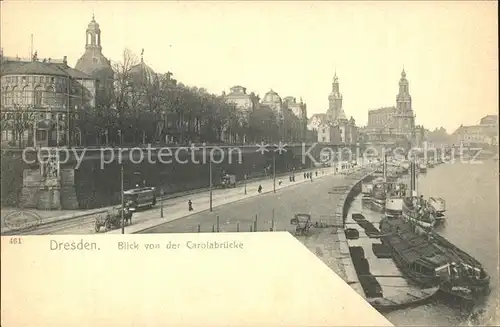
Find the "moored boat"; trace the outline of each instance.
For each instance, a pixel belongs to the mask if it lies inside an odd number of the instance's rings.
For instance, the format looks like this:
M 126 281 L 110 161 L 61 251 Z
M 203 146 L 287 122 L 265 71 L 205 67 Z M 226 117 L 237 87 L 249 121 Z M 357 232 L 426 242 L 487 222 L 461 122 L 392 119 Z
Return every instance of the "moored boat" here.
M 402 214 L 403 200 L 406 193 L 406 184 L 402 183 L 397 184 L 392 184 L 387 195 L 385 205 L 385 216 L 392 218 L 400 217 Z
M 396 218 L 383 218 L 380 223 L 381 241 L 391 249 L 392 257 L 396 264 L 403 273 L 413 281 L 424 287 L 431 287 L 438 286 L 440 290 L 466 300 L 475 300 L 489 291 L 489 284 L 490 278 L 480 263 L 468 254 L 452 244 L 441 236 L 434 233 L 417 232 L 414 225 L 402 219 Z
M 428 201 L 427 202 L 429 209 L 436 223 L 440 223 L 444 221 L 446 219 L 446 215 L 445 200 L 439 197 L 430 197 Z
M 372 209 L 373 209 L 380 212 L 383 212 L 385 208 L 386 194 L 386 188 L 385 190 L 386 185 L 385 181 L 381 180 L 383 181 L 378 181 L 375 183 L 374 181 L 373 188 L 371 193 L 371 197 Z
M 424 230 L 429 230 L 434 227 L 436 222 L 428 207 L 426 202 L 423 197 L 411 196 L 403 199 L 402 208 L 402 212 L 401 217 L 406 221 L 410 223 L 415 225 Z

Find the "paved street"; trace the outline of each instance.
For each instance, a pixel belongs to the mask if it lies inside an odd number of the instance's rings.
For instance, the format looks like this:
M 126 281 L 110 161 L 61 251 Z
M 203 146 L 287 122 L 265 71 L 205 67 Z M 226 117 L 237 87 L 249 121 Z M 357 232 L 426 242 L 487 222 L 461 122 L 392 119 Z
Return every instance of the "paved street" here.
M 187 201 L 191 199 L 195 210 L 193 214 L 209 209 L 209 192 L 202 192 L 163 201 L 164 213 L 164 221 L 169 221 L 183 217 L 189 214 L 188 210 Z M 273 191 L 273 181 L 271 178 L 266 180 L 247 183 L 247 195 L 244 194 L 244 187 L 240 186 L 232 189 L 218 189 L 213 191 L 213 202 L 214 212 L 216 212 L 216 206 L 223 205 L 232 202 L 254 197 L 261 197 L 265 195 L 257 192 L 258 185 L 262 185 L 263 189 L 263 193 Z M 40 226 L 35 230 L 24 234 L 94 234 L 94 223 L 95 216 L 84 217 L 45 226 Z M 126 226 L 126 233 L 132 233 L 147 227 L 142 227 L 145 223 L 150 222 L 152 227 L 159 224 L 161 202 L 159 202 L 155 208 L 134 213 L 132 226 Z M 316 183 L 317 176 L 313 176 L 313 182 L 304 180 L 303 175 L 297 175 L 295 183 L 290 183 L 288 179 L 282 178 L 282 185 L 280 186 L 277 178 L 276 187 L 277 193 L 281 192 L 289 186 L 307 183 Z M 333 168 L 325 168 L 324 170 L 318 169 L 318 177 L 326 178 L 327 173 L 332 173 Z M 111 233 L 120 233 L 120 230 L 116 230 Z M 321 177 L 322 171 L 325 176 Z
M 269 231 L 272 226 L 272 221 L 274 216 L 275 230 L 279 231 L 288 230 L 290 219 L 297 213 L 307 213 L 311 214 L 313 222 L 333 216 L 340 196 L 339 192 L 331 192 L 334 187 L 349 185 L 353 183 L 354 176 L 336 175 L 331 175 L 305 183 L 295 187 L 285 188 L 276 193 L 264 194 L 241 201 L 228 204 L 217 208 L 212 212 L 204 212 L 158 226 L 145 231 L 147 233 L 170 233 L 197 232 L 199 224 L 201 232 L 212 232 L 212 226 L 216 226 L 217 216 L 219 216 L 220 232 L 236 232 L 239 224 L 240 231 L 250 231 L 250 228 L 257 215 L 257 231 Z

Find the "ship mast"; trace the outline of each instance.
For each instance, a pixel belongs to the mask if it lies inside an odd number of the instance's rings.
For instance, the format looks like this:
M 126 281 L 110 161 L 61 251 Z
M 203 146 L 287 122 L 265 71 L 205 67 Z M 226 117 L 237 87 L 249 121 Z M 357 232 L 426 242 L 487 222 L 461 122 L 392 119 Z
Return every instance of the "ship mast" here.
M 382 165 L 383 171 L 383 178 L 384 182 L 387 182 L 387 154 L 384 154 L 383 157 L 383 167 Z
M 417 165 L 415 160 L 412 160 L 410 163 L 410 190 L 412 194 L 412 196 L 418 196 L 417 181 Z

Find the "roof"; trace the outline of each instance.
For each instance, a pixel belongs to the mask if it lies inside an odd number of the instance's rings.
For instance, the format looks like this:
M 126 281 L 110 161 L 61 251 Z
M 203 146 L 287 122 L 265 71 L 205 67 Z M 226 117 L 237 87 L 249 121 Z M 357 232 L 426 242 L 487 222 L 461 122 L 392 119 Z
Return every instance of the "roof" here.
M 154 70 L 146 64 L 145 64 L 143 60 L 141 59 L 140 63 L 139 63 L 135 65 L 130 68 L 130 74 L 136 74 L 141 75 L 145 77 L 150 78 L 156 74 Z
M 276 92 L 271 89 L 270 91 L 266 93 L 262 101 L 264 103 L 277 103 L 282 101 L 281 97 Z
M 390 107 L 383 107 L 376 109 L 370 109 L 368 112 L 369 114 L 374 113 L 380 113 L 391 112 L 396 111 L 396 107 L 392 106 Z
M 6 68 L 4 71 L 4 63 L 2 63 L 2 75 L 38 75 L 61 76 L 69 76 L 69 74 L 62 70 L 57 68 L 58 67 L 53 67 L 49 64 L 36 61 L 32 61 L 30 62 L 8 63 Z
M 313 119 L 318 119 L 323 121 L 327 119 L 327 115 L 323 113 L 318 113 L 320 114 L 313 114 L 309 120 L 310 123 Z
M 62 63 L 48 63 L 49 66 L 62 70 L 67 74 L 73 78 L 78 79 L 94 79 L 89 75 L 83 72 L 68 66 L 66 64 Z

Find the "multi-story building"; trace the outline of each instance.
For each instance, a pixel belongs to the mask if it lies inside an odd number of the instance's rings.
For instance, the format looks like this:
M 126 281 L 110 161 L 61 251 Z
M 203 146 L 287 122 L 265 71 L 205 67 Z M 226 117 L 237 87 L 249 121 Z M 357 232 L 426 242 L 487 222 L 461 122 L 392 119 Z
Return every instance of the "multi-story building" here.
M 241 127 L 249 125 L 250 119 L 253 112 L 259 108 L 259 100 L 253 91 L 249 95 L 246 88 L 239 85 L 237 85 L 230 88 L 230 92 L 227 94 L 223 92 L 223 97 L 227 103 L 232 103 L 235 105 L 238 112 L 238 122 Z M 229 130 L 224 130 L 222 133 L 222 137 L 225 141 L 230 142 L 240 142 L 246 145 L 247 141 L 247 137 L 246 133 L 242 132 L 239 133 L 235 132 L 230 133 Z
M 348 120 L 343 109 L 343 97 L 340 91 L 338 78 L 335 72 L 332 85 L 332 92 L 328 95 L 329 106 L 326 114 L 317 114 L 312 116 L 308 123 L 308 130 L 317 130 L 317 141 L 321 143 L 332 143 L 348 145 L 349 144 L 355 144 L 357 141 L 357 129 L 355 125 L 355 121 L 352 117 Z
M 453 139 L 456 145 L 461 144 L 467 146 L 492 145 L 498 145 L 498 116 L 493 115 L 489 115 L 482 118 L 479 125 L 466 126 L 462 125 L 452 134 Z
M 403 69 L 399 83 L 399 91 L 396 97 L 396 107 L 385 107 L 369 111 L 368 116 L 368 123 L 366 129 L 366 133 L 369 143 L 402 143 L 415 142 L 415 116 L 412 107 L 412 100 L 409 91 L 409 83 L 406 77 L 406 73 Z
M 340 132 L 338 126 L 332 125 L 334 124 L 328 121 L 324 121 L 326 122 L 322 122 L 318 125 L 317 132 L 317 139 L 318 143 L 336 143 L 340 142 Z
M 306 140 L 307 132 L 307 106 L 300 97 L 300 102 L 297 102 L 295 97 L 290 96 L 283 98 L 283 102 L 288 111 L 289 121 L 290 121 L 288 125 L 292 128 L 288 136 L 290 142 L 302 142 Z
M 230 92 L 224 95 L 226 102 L 230 102 L 235 104 L 237 108 L 242 114 L 242 118 L 248 119 L 248 118 L 255 109 L 258 108 L 258 98 L 253 92 L 248 95 L 247 90 L 245 87 L 237 85 L 230 88 Z
M 497 126 L 498 124 L 498 115 L 488 115 L 484 117 L 480 120 L 480 125 L 487 126 L 485 125 L 490 125 Z
M 308 121 L 307 128 L 310 131 L 317 131 L 320 125 L 325 122 L 327 121 L 327 114 L 321 113 L 317 114 L 315 114 L 311 116 Z
M 73 144 L 77 145 L 81 143 L 81 132 L 73 123 L 77 110 L 95 106 L 97 80 L 83 72 L 69 67 L 66 57 L 62 60 L 47 59 L 39 60 L 36 51 L 31 59 L 25 59 L 0 56 L 1 64 L 1 84 L 2 142 L 3 146 L 45 146 L 43 147 Z

